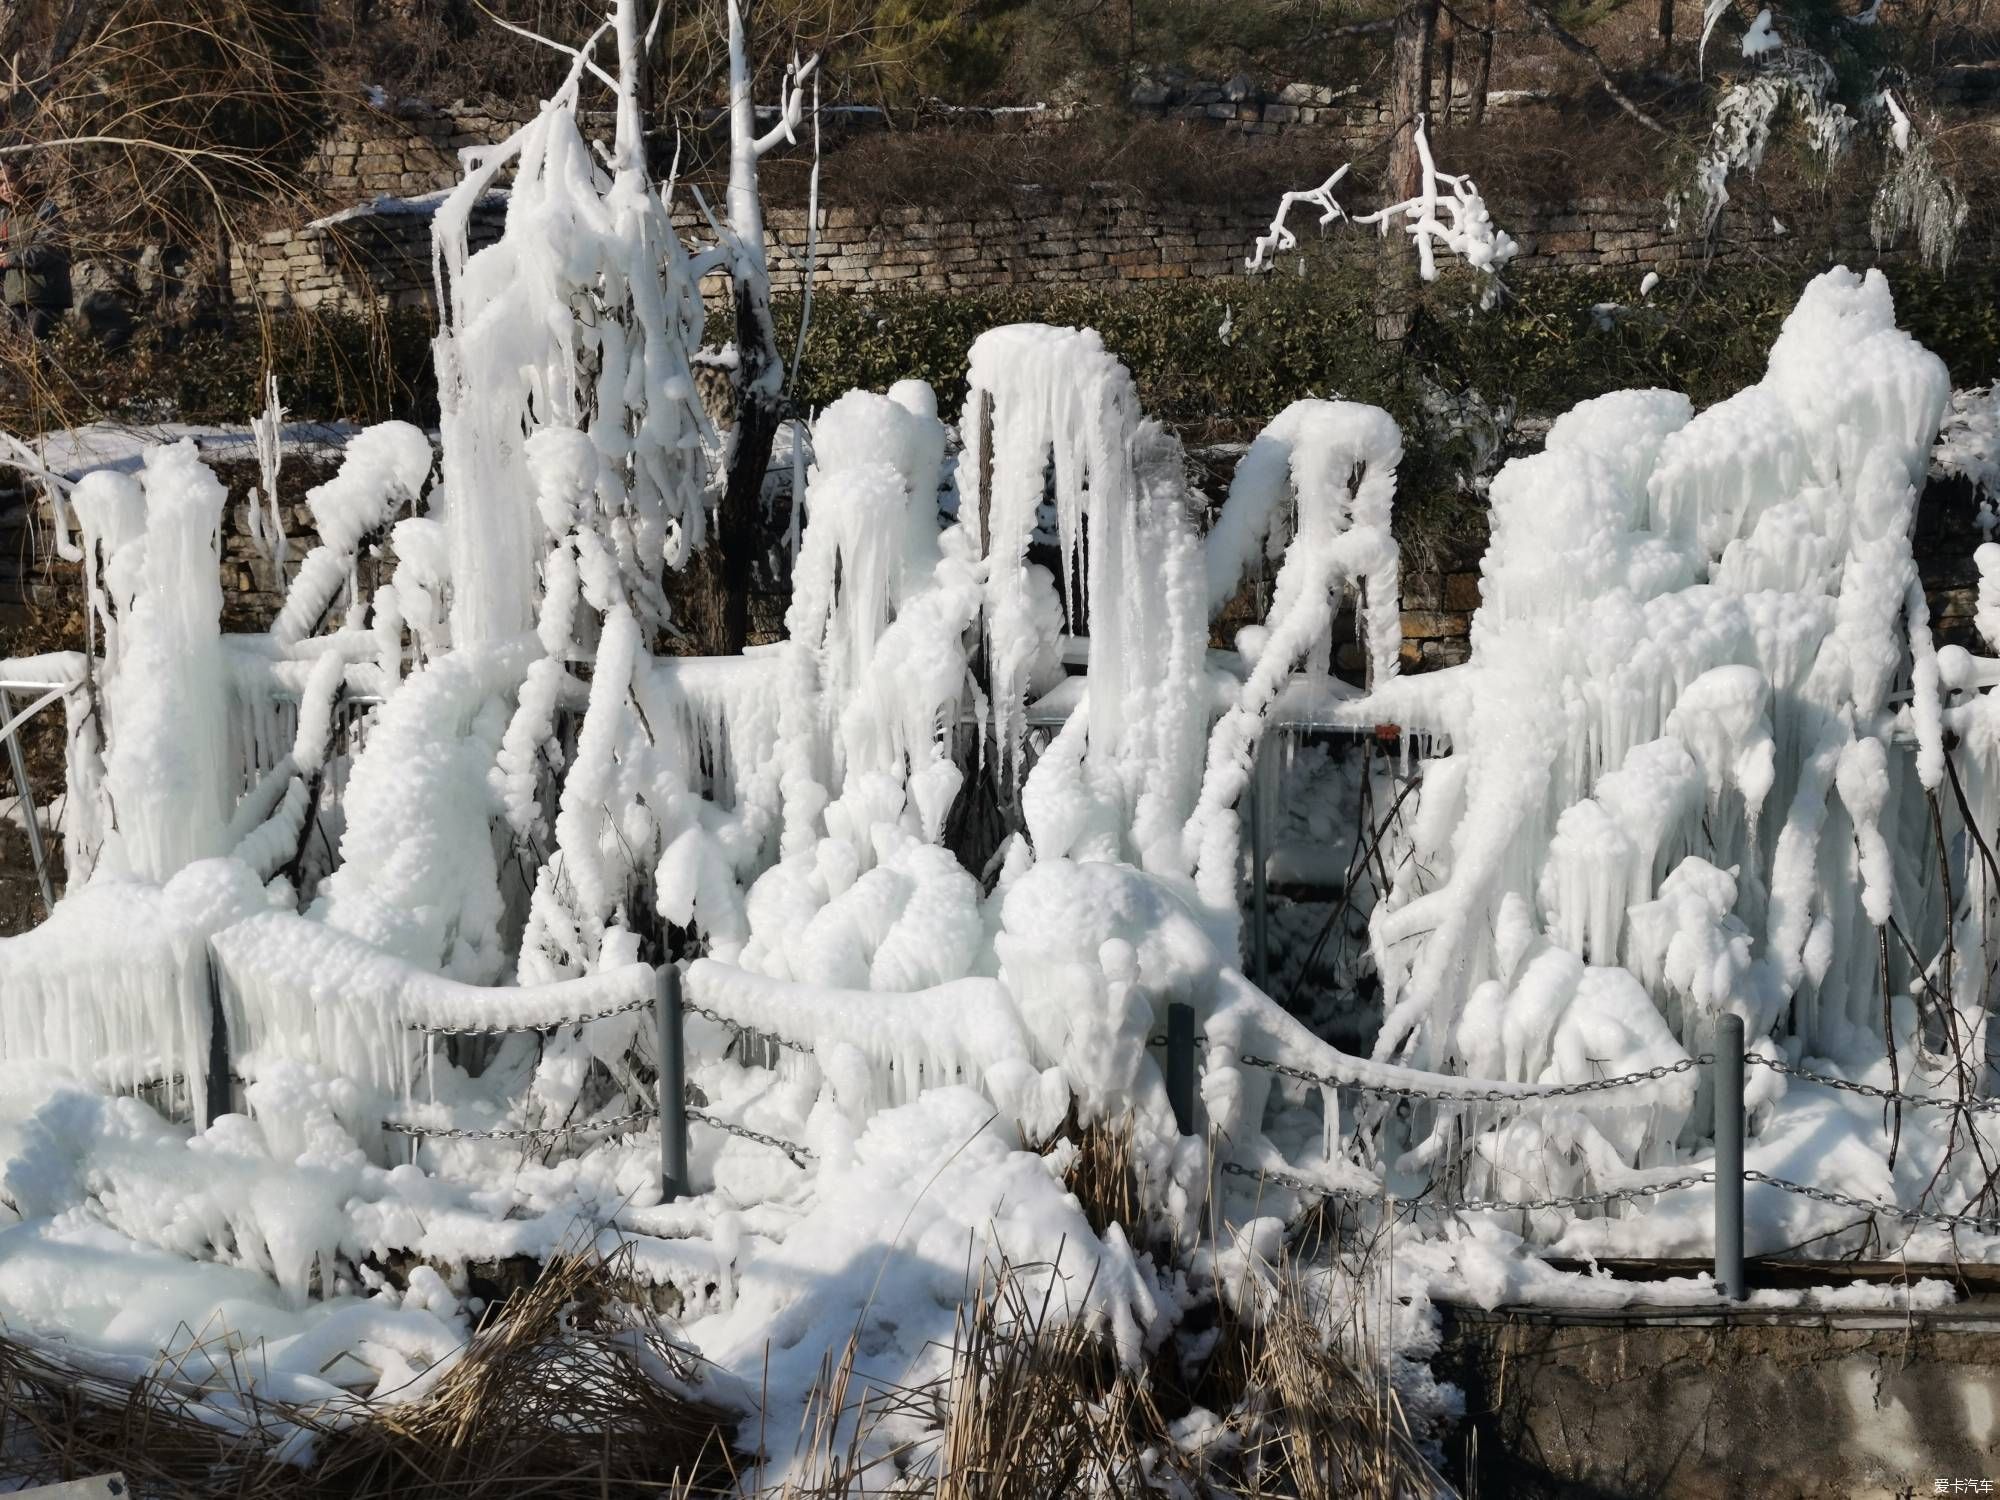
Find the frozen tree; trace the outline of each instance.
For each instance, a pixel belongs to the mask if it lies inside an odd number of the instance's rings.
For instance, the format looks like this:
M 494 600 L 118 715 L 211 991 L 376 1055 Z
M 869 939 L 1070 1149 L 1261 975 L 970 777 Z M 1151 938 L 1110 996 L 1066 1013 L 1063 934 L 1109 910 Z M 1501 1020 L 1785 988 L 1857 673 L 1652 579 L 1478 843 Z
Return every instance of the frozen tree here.
M 776 121 L 759 132 L 741 0 L 727 0 L 730 157 L 725 220 L 713 255 L 730 277 L 734 310 L 736 413 L 730 438 L 720 518 L 720 543 L 725 606 L 721 650 L 739 652 L 748 641 L 750 576 L 763 483 L 775 436 L 786 414 L 783 393 L 785 370 L 772 322 L 770 273 L 758 179 L 758 160 L 782 144 L 796 144 L 809 81 L 817 95 L 817 55 L 802 63 L 794 56 L 781 82 Z

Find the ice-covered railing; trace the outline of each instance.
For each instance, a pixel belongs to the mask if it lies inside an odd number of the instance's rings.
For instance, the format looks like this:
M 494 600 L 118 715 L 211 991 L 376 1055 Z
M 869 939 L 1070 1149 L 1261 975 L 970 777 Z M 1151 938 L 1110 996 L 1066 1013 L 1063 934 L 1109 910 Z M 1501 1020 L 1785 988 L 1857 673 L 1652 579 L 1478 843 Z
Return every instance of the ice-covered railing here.
M 635 1037 L 641 1023 L 633 1017 L 655 1000 L 655 971 L 645 964 L 631 964 L 582 979 L 516 988 L 468 985 L 416 967 L 327 925 L 288 913 L 272 912 L 229 926 L 210 937 L 234 1065 L 248 1077 L 275 1060 L 304 1061 L 385 1097 L 410 1097 L 420 1079 L 435 1036 L 548 1030 L 572 1024 L 610 1024 Z
M 15 789 L 15 811 L 23 830 L 45 911 L 52 910 L 55 898 L 53 873 L 41 822 L 42 810 L 30 778 L 22 735 L 36 715 L 59 701 L 65 706 L 66 740 L 76 735 L 87 720 L 86 684 L 87 658 L 78 652 L 57 652 L 26 658 L 0 659 L 0 742 Z
M 844 1106 L 860 1117 L 887 1105 L 908 1102 L 924 1089 L 959 1082 L 978 1087 L 1034 1137 L 1045 1135 L 1060 1121 L 1069 1094 L 1058 1078 L 1045 1081 L 1035 1062 L 1035 1048 L 1006 988 L 994 979 L 966 978 L 917 992 L 847 991 L 765 978 L 713 960 L 697 960 L 686 973 L 686 993 L 690 1010 L 728 1028 L 770 1036 L 810 1051 L 831 1078 Z

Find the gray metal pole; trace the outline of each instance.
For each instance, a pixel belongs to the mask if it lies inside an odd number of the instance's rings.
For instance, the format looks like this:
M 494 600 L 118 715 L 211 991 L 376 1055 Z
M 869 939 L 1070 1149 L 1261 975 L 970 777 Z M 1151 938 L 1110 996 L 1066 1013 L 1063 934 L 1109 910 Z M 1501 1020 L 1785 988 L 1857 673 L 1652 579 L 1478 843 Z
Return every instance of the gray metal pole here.
M 685 1071 L 681 974 L 676 965 L 668 962 L 659 969 L 656 1018 L 659 1065 L 659 1113 L 661 1144 L 662 1202 L 667 1202 L 690 1195 L 687 1155 L 687 1118 L 685 1112 Z
M 1743 1020 L 1732 1013 L 1718 1017 L 1712 1068 L 1715 1117 L 1714 1202 L 1715 1279 L 1719 1287 L 1730 1300 L 1743 1301 L 1747 1295 L 1744 1247 L 1744 1072 L 1745 1038 Z
M 1251 876 L 1252 898 L 1250 943 L 1251 976 L 1260 988 L 1268 989 L 1268 909 L 1266 829 L 1268 778 L 1268 730 L 1259 739 L 1253 755 L 1250 783 L 1249 812 L 1251 827 Z
M 223 1115 L 232 1112 L 233 1100 L 231 1087 L 229 1041 L 221 968 L 211 939 L 205 947 L 210 1005 L 210 1035 L 205 1097 L 205 1118 L 200 1122 L 204 1128 Z
M 36 805 L 28 776 L 25 758 L 19 740 L 19 731 L 7 736 L 7 748 L 12 774 L 16 783 L 23 822 L 31 858 L 46 912 L 52 912 L 54 899 Z M 10 721 L 13 715 L 12 703 L 6 688 L 0 688 L 0 725 Z
M 1195 1134 L 1195 1017 L 1192 1006 L 1175 1001 L 1168 1006 L 1166 1077 L 1167 1092 L 1180 1135 Z

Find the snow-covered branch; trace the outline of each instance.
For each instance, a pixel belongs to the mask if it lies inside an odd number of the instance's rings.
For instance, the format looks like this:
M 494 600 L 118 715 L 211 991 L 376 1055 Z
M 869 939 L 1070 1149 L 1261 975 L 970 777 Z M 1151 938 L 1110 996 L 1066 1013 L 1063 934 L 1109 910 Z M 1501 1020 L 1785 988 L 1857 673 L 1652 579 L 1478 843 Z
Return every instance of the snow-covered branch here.
M 1251 272 L 1268 269 L 1273 255 L 1296 248 L 1297 238 L 1285 223 L 1290 209 L 1296 203 L 1310 204 L 1323 210 L 1318 224 L 1324 227 L 1347 215 L 1332 195 L 1332 190 L 1351 171 L 1351 162 L 1338 167 L 1317 189 L 1289 191 L 1282 196 L 1276 213 L 1265 235 L 1259 237 L 1253 254 L 1245 263 Z
M 1901 107 L 1892 90 L 1884 89 L 1879 98 L 1891 116 L 1891 136 L 1897 151 L 1907 153 L 1910 146 L 1912 123 L 1909 116 Z
M 1342 218 L 1356 225 L 1378 225 L 1385 234 L 1395 216 L 1403 216 L 1419 253 L 1423 280 L 1436 279 L 1435 246 L 1441 245 L 1476 269 L 1495 274 L 1519 249 L 1514 239 L 1495 225 L 1471 177 L 1437 170 L 1421 114 L 1416 118 L 1414 139 L 1422 170 L 1422 185 L 1417 196 L 1358 218 L 1347 214 L 1331 193 L 1352 166 L 1344 164 L 1315 189 L 1285 192 L 1267 232 L 1259 237 L 1246 265 L 1253 272 L 1271 269 L 1276 254 L 1296 248 L 1297 238 L 1286 222 L 1290 210 L 1298 202 L 1320 207 L 1322 227 Z
M 794 53 L 781 85 L 779 118 L 777 123 L 754 143 L 755 154 L 760 157 L 782 143 L 797 144 L 796 130 L 803 117 L 804 85 L 815 74 L 819 61 L 817 53 L 801 65 Z
M 1440 245 L 1478 270 L 1496 274 L 1519 250 L 1513 238 L 1494 224 L 1470 176 L 1440 172 L 1436 166 L 1422 115 L 1417 116 L 1414 143 L 1421 163 L 1422 183 L 1417 196 L 1352 221 L 1358 225 L 1379 225 L 1385 234 L 1394 217 L 1402 215 L 1418 252 L 1423 280 L 1436 279 L 1434 246 Z M 1440 209 L 1448 217 L 1439 219 Z

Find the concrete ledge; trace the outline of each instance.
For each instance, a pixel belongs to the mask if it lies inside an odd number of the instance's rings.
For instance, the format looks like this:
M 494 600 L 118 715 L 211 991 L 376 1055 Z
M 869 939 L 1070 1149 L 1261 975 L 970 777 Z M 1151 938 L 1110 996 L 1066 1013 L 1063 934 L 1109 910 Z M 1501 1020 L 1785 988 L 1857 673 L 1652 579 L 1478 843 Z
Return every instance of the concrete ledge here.
M 1761 1500 L 1934 1494 L 1936 1482 L 2000 1482 L 2000 1298 L 1980 1296 L 1940 1310 L 1902 1313 L 1661 1306 L 1608 1310 L 1448 1307 L 1436 1374 L 1465 1390 L 1468 1416 L 1448 1455 L 1478 1493 L 1525 1497 L 1757 1497 Z

